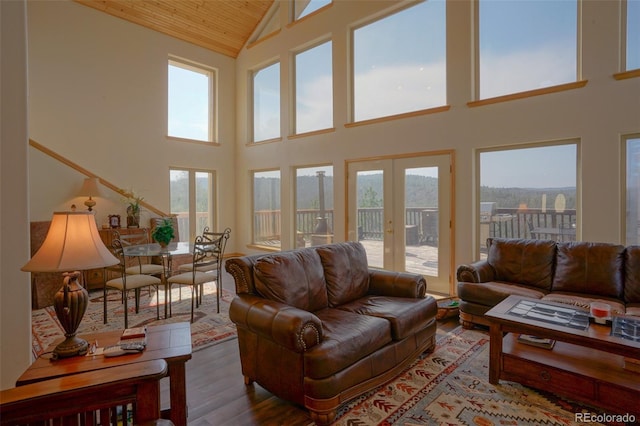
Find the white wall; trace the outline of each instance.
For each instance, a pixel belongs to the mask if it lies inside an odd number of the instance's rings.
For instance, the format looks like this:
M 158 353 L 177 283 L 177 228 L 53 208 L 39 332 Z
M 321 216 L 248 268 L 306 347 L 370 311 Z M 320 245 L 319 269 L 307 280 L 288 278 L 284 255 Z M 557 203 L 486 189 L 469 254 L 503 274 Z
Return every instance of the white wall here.
M 345 160 L 352 159 L 448 149 L 454 149 L 456 157 L 456 239 L 455 264 L 472 261 L 475 241 L 474 179 L 475 149 L 572 138 L 580 139 L 582 241 L 622 242 L 621 148 L 620 135 L 640 131 L 640 78 L 615 81 L 612 75 L 619 71 L 619 2 L 584 1 L 582 5 L 583 21 L 582 33 L 583 53 L 582 78 L 589 81 L 584 88 L 473 108 L 466 106 L 472 99 L 472 7 L 470 1 L 449 1 L 447 23 L 448 66 L 447 87 L 449 110 L 441 113 L 347 128 L 348 82 L 348 26 L 381 12 L 396 2 L 374 1 L 336 1 L 331 8 L 299 24 L 283 28 L 279 34 L 242 51 L 237 61 L 238 109 L 237 133 L 239 151 L 237 167 L 238 212 L 250 212 L 250 169 L 281 168 L 284 183 L 290 182 L 291 167 L 309 164 L 330 163 L 334 166 L 335 208 L 344 211 L 345 194 L 344 173 Z M 295 139 L 288 139 L 289 117 L 290 53 L 304 44 L 329 33 L 333 39 L 334 117 L 335 132 Z M 249 71 L 275 58 L 281 61 L 283 142 L 253 145 L 249 143 L 247 107 Z M 238 217 L 238 226 L 242 241 L 250 242 L 251 218 L 246 214 Z M 290 192 L 283 191 L 283 216 L 294 210 Z M 337 236 L 345 235 L 345 217 L 337 214 L 334 229 Z M 288 229 L 283 247 L 292 243 L 292 230 Z M 281 22 L 286 23 L 286 7 L 282 3 Z
M 0 230 L 0 358 L 0 390 L 14 386 L 15 381 L 30 363 L 31 343 L 30 287 L 29 275 L 18 270 L 29 258 L 29 214 L 28 209 L 27 106 L 26 1 L 1 1 L 0 6 L 0 106 Z
M 235 133 L 235 60 L 186 43 L 71 1 L 30 1 L 28 2 L 30 118 L 30 138 L 122 189 L 131 190 L 162 211 L 169 212 L 169 167 L 177 167 L 216 170 L 219 184 L 218 192 L 221 207 L 218 213 L 218 227 L 234 226 L 234 168 L 233 164 Z M 171 140 L 166 137 L 167 97 L 167 61 L 170 54 L 218 69 L 220 116 L 219 147 Z M 30 155 L 38 166 L 30 168 L 31 183 L 30 192 L 32 220 L 49 220 L 53 209 L 66 208 L 72 203 L 84 209 L 83 200 L 76 195 L 82 183 L 83 175 L 67 170 L 31 147 Z M 125 203 L 121 196 L 103 187 L 104 199 L 97 199 L 97 219 L 100 226 L 107 214 L 121 214 L 124 223 Z

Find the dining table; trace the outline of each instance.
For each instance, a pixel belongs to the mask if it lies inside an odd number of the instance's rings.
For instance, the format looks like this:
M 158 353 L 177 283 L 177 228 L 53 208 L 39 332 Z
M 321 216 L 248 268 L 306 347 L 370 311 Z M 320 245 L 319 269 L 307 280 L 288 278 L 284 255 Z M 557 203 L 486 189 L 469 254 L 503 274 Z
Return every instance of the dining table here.
M 123 252 L 125 256 L 134 257 L 155 257 L 160 258 L 164 269 L 162 280 L 164 285 L 165 293 L 164 315 L 165 319 L 168 317 L 168 310 L 166 301 L 168 300 L 168 289 L 166 280 L 172 273 L 172 260 L 174 256 L 180 255 L 191 254 L 193 250 L 193 244 L 188 242 L 170 242 L 167 246 L 162 246 L 157 243 L 151 243 L 132 245 L 123 247 Z

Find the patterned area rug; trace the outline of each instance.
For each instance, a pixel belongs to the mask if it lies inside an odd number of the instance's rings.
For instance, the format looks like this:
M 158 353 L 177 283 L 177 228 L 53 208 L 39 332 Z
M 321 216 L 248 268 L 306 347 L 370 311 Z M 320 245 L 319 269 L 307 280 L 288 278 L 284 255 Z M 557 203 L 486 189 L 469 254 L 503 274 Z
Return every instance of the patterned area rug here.
M 194 322 L 191 326 L 192 342 L 193 351 L 233 338 L 237 337 L 235 325 L 230 321 L 228 314 L 230 302 L 234 295 L 224 289 L 220 302 L 220 314 L 216 313 L 216 291 L 214 283 L 206 283 L 202 305 L 194 310 Z M 128 315 L 129 327 L 190 321 L 191 303 L 191 290 L 187 287 L 175 287 L 172 291 L 172 316 L 164 320 L 164 291 L 160 295 L 160 320 L 156 320 L 156 307 L 158 300 L 156 292 L 152 290 L 150 295 L 146 288 L 141 291 L 140 310 L 135 314 L 134 292 L 130 292 L 128 302 Z M 110 290 L 107 295 L 107 304 L 108 324 L 103 324 L 103 290 L 92 290 L 90 294 L 90 302 L 77 334 L 99 331 L 110 331 L 124 328 L 124 306 L 121 302 L 121 292 Z M 48 346 L 64 337 L 64 332 L 56 317 L 53 306 L 32 311 L 32 350 L 34 358 L 43 353 Z
M 476 330 L 465 330 L 460 327 L 447 334 L 438 332 L 438 342 L 434 352 L 421 357 L 406 371 L 394 380 L 352 401 L 342 408 L 338 415 L 337 425 L 359 426 L 370 425 L 477 425 L 482 426 L 501 425 L 559 425 L 563 426 L 585 424 L 576 421 L 575 413 L 590 413 L 595 416 L 603 413 L 580 404 L 567 401 L 546 393 L 538 392 L 515 383 L 502 381 L 497 387 L 488 383 L 489 337 L 487 333 Z M 592 421 L 592 425 L 604 424 Z

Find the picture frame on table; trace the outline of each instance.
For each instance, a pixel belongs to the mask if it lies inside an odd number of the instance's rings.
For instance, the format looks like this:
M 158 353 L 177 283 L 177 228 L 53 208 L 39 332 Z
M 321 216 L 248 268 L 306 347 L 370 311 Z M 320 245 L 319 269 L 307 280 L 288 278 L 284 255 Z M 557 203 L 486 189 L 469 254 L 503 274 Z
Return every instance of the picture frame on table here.
M 116 228 L 120 228 L 121 226 L 121 222 L 120 215 L 109 215 L 108 218 L 110 227 L 114 229 Z

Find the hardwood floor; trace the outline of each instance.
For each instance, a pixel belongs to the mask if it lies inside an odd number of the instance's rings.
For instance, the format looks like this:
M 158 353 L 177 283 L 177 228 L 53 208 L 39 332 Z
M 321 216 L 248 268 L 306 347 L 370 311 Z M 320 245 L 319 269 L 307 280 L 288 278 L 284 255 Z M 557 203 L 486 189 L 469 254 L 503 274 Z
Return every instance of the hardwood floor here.
M 274 396 L 257 384 L 246 386 L 242 377 L 237 339 L 233 339 L 195 352 L 192 359 L 186 364 L 187 379 L 188 425 L 240 425 L 244 426 L 259 425 L 285 425 L 289 426 L 310 425 L 312 422 L 306 410 Z M 439 328 L 450 330 L 458 325 L 456 317 L 437 324 Z M 233 278 L 225 273 L 222 284 L 226 290 L 235 291 Z M 168 405 L 168 383 L 163 383 L 163 406 Z

